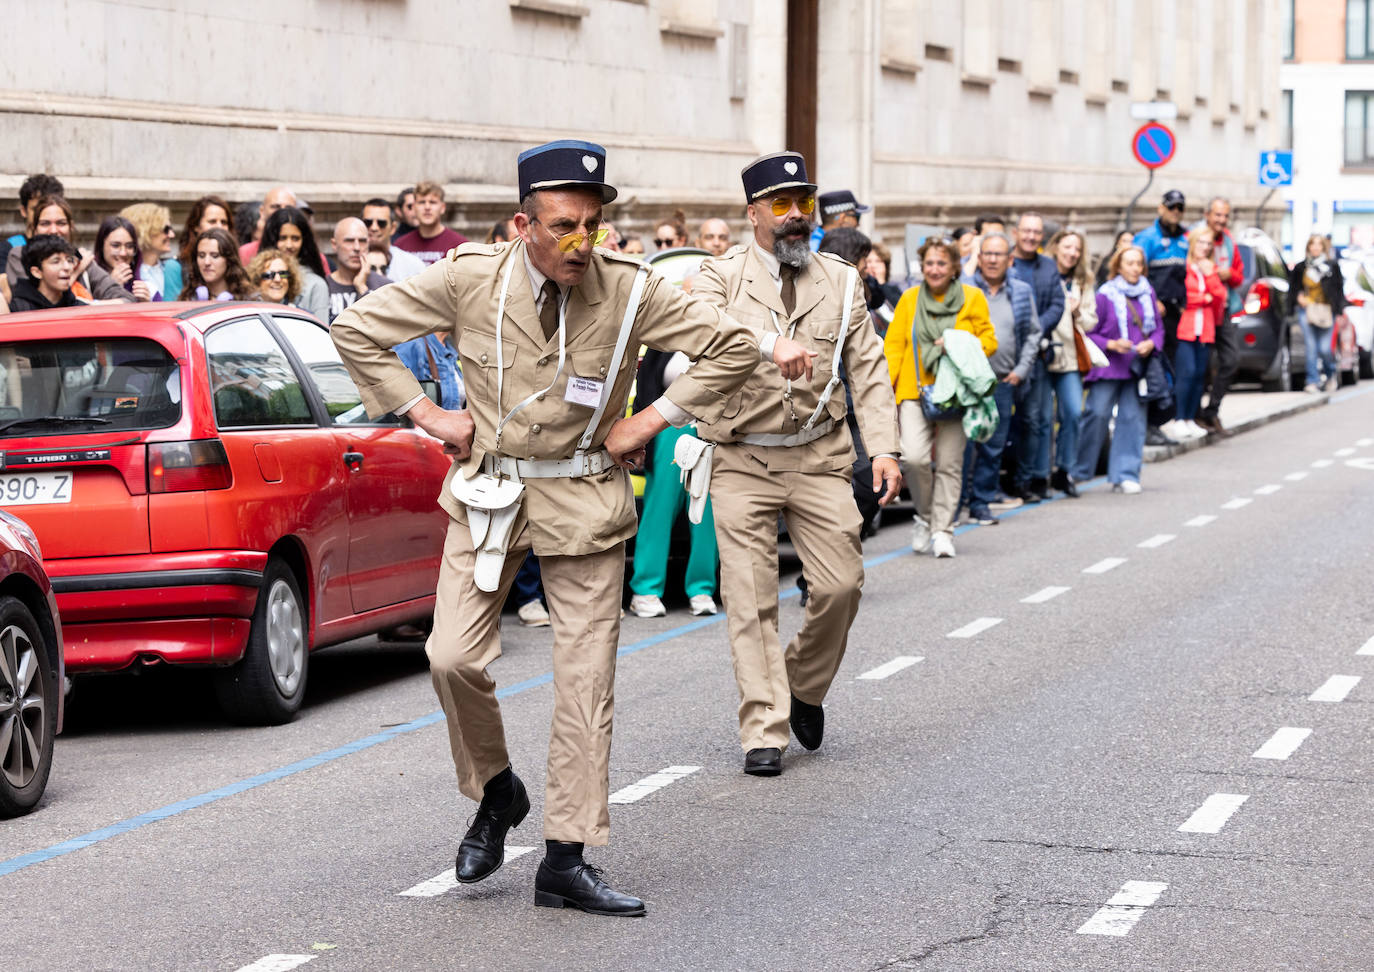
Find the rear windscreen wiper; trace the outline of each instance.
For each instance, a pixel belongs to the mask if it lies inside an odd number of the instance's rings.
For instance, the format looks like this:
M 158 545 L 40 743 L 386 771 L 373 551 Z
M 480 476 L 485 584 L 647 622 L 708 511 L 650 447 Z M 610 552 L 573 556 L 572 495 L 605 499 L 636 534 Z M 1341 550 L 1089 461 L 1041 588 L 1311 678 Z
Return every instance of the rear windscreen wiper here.
M 95 425 L 107 425 L 112 424 L 111 420 L 99 417 L 63 416 L 37 416 L 15 419 L 0 423 L 0 433 L 17 428 L 31 426 L 40 427 L 46 425 L 61 427 L 76 425 L 86 426 Z

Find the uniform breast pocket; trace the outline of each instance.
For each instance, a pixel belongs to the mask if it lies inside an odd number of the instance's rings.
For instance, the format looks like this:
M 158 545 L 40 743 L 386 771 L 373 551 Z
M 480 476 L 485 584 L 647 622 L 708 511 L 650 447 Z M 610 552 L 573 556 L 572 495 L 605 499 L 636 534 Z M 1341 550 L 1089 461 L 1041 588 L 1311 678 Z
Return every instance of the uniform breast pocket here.
M 838 337 L 838 325 L 823 327 L 815 336 L 810 348 L 817 353 L 817 358 L 813 361 L 814 373 L 818 376 L 823 376 L 827 379 L 834 373 L 834 362 Z
M 497 385 L 496 372 L 498 358 L 495 336 L 466 330 L 459 335 L 458 348 L 464 381 L 469 398 L 479 394 L 486 401 L 494 400 Z M 503 385 L 510 386 L 512 372 L 519 348 L 512 342 L 503 340 L 500 357 L 505 370 Z
M 615 345 L 576 349 L 569 353 L 564 378 L 560 383 L 563 387 L 555 390 L 566 401 L 592 408 L 596 408 L 607 382 L 614 384 L 613 376 L 608 375 Z

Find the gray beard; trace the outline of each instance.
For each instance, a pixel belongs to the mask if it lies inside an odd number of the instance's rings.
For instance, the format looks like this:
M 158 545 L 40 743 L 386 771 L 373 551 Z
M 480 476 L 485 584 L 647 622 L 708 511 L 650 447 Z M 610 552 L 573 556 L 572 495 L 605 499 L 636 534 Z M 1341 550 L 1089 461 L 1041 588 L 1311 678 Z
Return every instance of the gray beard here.
M 795 242 L 783 239 L 779 239 L 774 242 L 773 253 L 780 263 L 799 269 L 807 268 L 812 258 L 812 252 L 810 248 L 809 240 L 805 239 Z

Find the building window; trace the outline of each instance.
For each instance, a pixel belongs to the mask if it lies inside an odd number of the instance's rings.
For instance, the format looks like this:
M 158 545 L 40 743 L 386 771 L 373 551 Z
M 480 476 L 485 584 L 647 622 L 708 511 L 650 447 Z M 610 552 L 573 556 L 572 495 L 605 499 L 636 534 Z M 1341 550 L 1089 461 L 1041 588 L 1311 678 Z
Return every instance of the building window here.
M 1294 56 L 1294 0 L 1281 0 L 1281 34 L 1282 54 L 1283 60 L 1292 60 Z M 1354 0 L 1348 0 L 1353 6 Z
M 1293 151 L 1293 90 L 1282 90 L 1279 117 L 1280 124 L 1279 141 L 1280 150 L 1287 151 Z
M 1345 141 L 1344 160 L 1346 166 L 1374 166 L 1374 128 L 1370 127 L 1374 120 L 1374 91 L 1348 91 L 1345 100 Z
M 1371 0 L 1347 0 L 1346 9 L 1346 56 L 1348 60 L 1359 60 L 1374 59 L 1374 39 L 1371 34 Z

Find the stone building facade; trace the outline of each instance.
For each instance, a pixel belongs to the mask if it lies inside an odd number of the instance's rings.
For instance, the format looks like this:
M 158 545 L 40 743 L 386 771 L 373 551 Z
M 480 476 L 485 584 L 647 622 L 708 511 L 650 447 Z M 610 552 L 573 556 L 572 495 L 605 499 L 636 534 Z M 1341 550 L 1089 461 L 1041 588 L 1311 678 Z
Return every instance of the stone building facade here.
M 692 221 L 718 214 L 744 226 L 738 171 L 752 156 L 787 146 L 807 151 L 822 188 L 848 187 L 876 207 L 869 230 L 893 240 L 908 220 L 953 225 L 980 211 L 1034 207 L 1105 237 L 1145 178 L 1130 152 L 1130 102 L 1168 100 L 1178 105 L 1178 153 L 1142 204 L 1149 211 L 1162 188 L 1178 186 L 1194 201 L 1218 192 L 1253 205 L 1255 152 L 1272 144 L 1278 104 L 1279 0 L 390 0 L 142 0 L 50 0 L 12 5 L 6 15 L 11 41 L 0 67 L 0 194 L 11 199 L 26 173 L 45 170 L 62 177 L 85 225 L 131 200 L 163 199 L 179 218 L 195 197 L 212 190 L 237 203 L 286 182 L 313 204 L 321 234 L 366 196 L 387 196 L 423 177 L 448 185 L 452 224 L 477 238 L 514 207 L 514 157 L 519 149 L 552 138 L 581 135 L 604 143 L 621 199 L 611 212 L 618 224 L 642 231 L 679 206 Z

